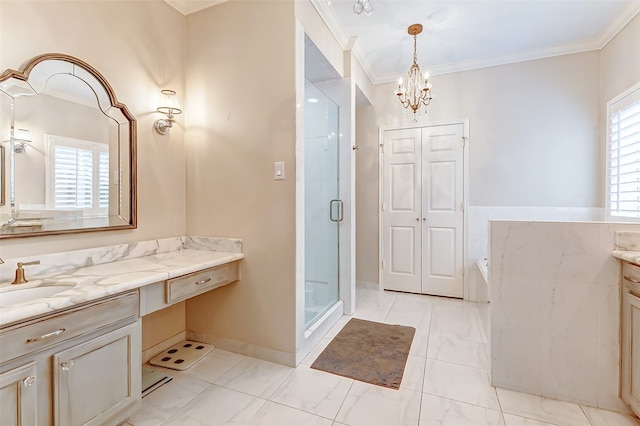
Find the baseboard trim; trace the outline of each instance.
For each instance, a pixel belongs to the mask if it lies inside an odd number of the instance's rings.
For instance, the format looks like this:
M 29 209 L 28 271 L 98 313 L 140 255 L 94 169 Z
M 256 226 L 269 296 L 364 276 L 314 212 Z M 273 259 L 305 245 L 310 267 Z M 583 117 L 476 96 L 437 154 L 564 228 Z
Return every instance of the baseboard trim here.
M 370 282 L 364 281 L 356 281 L 356 286 L 367 289 L 374 290 L 380 290 L 380 288 L 379 283 Z
M 295 367 L 295 354 L 274 350 L 227 338 L 222 338 L 201 333 L 197 333 L 189 331 L 187 334 L 187 340 L 191 340 L 209 344 L 213 344 L 216 348 L 255 358 L 291 367 Z

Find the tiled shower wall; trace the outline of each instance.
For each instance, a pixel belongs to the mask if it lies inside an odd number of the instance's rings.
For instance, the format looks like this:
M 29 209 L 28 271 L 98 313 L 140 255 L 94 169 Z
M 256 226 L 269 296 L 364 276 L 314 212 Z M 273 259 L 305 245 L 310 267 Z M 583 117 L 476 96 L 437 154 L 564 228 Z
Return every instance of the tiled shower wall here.
M 629 409 L 618 397 L 619 357 L 620 273 L 620 262 L 610 254 L 615 246 L 615 231 L 637 231 L 640 225 L 620 224 L 600 222 L 533 222 L 491 221 L 490 228 L 489 281 L 490 285 L 492 383 L 496 386 L 627 413 Z

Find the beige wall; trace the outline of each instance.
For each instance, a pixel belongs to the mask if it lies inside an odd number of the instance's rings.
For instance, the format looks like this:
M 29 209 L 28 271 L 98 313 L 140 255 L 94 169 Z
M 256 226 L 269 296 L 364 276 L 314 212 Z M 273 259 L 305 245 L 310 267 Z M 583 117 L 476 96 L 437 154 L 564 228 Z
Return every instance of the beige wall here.
M 606 109 L 606 102 L 628 89 L 632 86 L 640 81 L 640 13 L 621 31 L 602 49 L 601 61 L 602 77 L 602 105 Z M 607 111 L 603 108 L 603 115 Z
M 187 116 L 187 230 L 189 234 L 241 238 L 246 259 L 242 262 L 242 280 L 187 302 L 187 328 L 191 331 L 206 334 L 208 342 L 220 337 L 291 355 L 295 353 L 295 86 L 295 24 L 294 3 L 290 1 L 230 1 L 187 17 L 186 81 L 188 96 L 186 104 Z M 274 161 L 284 161 L 286 180 L 273 180 Z
M 158 311 L 154 312 L 142 317 L 142 350 L 144 351 L 169 339 L 185 331 L 186 327 L 185 310 L 186 302 L 181 302 Z
M 89 63 L 106 77 L 120 101 L 126 104 L 138 122 L 138 229 L 129 231 L 105 232 L 4 240 L 0 244 L 0 257 L 9 258 L 154 239 L 185 234 L 186 197 L 185 192 L 185 151 L 182 121 L 184 116 L 178 116 L 178 123 L 171 132 L 171 136 L 160 136 L 152 130 L 153 122 L 162 116 L 155 111 L 160 89 L 173 88 L 183 100 L 184 93 L 184 53 L 185 17 L 162 1 L 25 1 L 1 0 L 0 5 L 0 69 L 17 68 L 28 59 L 43 53 L 58 52 L 73 55 Z
M 355 184 L 356 198 L 356 281 L 374 287 L 378 286 L 378 276 L 379 254 L 378 244 L 379 228 L 379 197 L 378 180 L 379 176 L 378 155 L 379 134 L 376 126 L 367 124 L 376 122 L 376 109 L 372 106 L 361 106 L 356 109 L 356 139 L 358 147 L 356 154 L 356 180 Z
M 600 102 L 597 89 L 600 85 L 600 51 L 587 52 L 432 77 L 434 97 L 427 116 L 420 123 L 470 118 L 469 201 L 471 206 L 602 207 L 604 203 L 601 140 L 599 136 L 601 123 Z M 357 160 L 357 227 L 358 231 L 357 282 L 378 283 L 378 193 L 378 134 L 372 129 L 412 124 L 393 94 L 394 84 L 374 85 L 374 113 L 363 107 L 358 113 L 357 132 L 358 155 Z
M 470 118 L 469 203 L 476 206 L 526 206 L 597 207 L 603 205 L 601 175 L 595 172 L 599 164 L 599 106 L 597 93 L 584 88 L 599 87 L 599 51 L 561 56 L 433 77 L 434 97 L 426 121 L 450 120 L 457 118 Z M 377 85 L 375 105 L 378 111 L 378 123 L 383 126 L 409 124 L 403 115 L 403 110 L 393 94 L 394 84 Z
M 215 337 L 222 337 L 289 354 L 295 353 L 295 15 L 307 16 L 311 34 L 322 33 L 312 11 L 290 1 L 234 0 L 185 17 L 161 1 L 40 1 L 1 0 L 0 5 L 0 69 L 19 67 L 25 60 L 45 52 L 66 52 L 90 63 L 108 79 L 116 93 L 138 119 L 138 230 L 7 240 L 0 243 L 0 257 L 16 257 L 189 234 L 242 238 L 247 259 L 243 263 L 241 281 L 187 302 L 187 329 Z M 435 99 L 429 113 L 428 120 L 469 118 L 471 130 L 470 200 L 472 205 L 602 207 L 601 104 L 633 83 L 640 71 L 640 57 L 633 55 L 640 35 L 639 16 L 603 50 L 433 77 Z M 357 109 L 357 280 L 377 283 L 378 253 L 378 127 L 408 124 L 388 84 L 365 90 L 374 106 Z M 152 131 L 159 89 L 174 88 L 185 108 L 170 136 L 160 136 Z M 333 42 L 316 37 L 334 63 L 344 63 Z M 273 181 L 273 161 L 286 161 L 286 181 Z M 591 89 L 602 86 L 602 101 Z

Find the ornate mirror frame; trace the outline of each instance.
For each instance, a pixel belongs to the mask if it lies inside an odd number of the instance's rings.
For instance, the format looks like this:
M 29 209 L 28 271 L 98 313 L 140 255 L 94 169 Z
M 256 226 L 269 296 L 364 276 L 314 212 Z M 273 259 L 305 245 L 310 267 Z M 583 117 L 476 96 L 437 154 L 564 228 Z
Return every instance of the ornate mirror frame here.
M 2 163 L 5 173 L 1 183 L 0 193 L 9 195 L 5 199 L 5 210 L 8 204 L 11 212 L 9 219 L 0 220 L 0 239 L 30 237 L 74 233 L 132 229 L 137 228 L 137 122 L 125 104 L 118 102 L 115 92 L 104 76 L 88 63 L 70 55 L 58 53 L 47 53 L 35 57 L 24 64 L 20 70 L 7 69 L 0 76 L 0 97 L 8 96 L 11 110 L 10 134 L 9 141 L 4 141 L 4 135 L 0 142 L 9 142 Z M 15 212 L 14 199 L 14 142 L 15 131 L 14 126 L 14 102 L 20 94 L 11 93 L 11 87 L 21 87 L 29 91 L 28 96 L 38 96 L 43 89 L 39 91 L 34 83 L 29 81 L 30 75 L 36 66 L 47 61 L 62 61 L 61 64 L 52 62 L 52 66 L 60 65 L 64 68 L 69 67 L 72 71 L 55 73 L 48 76 L 46 82 L 54 75 L 67 74 L 77 78 L 83 82 L 93 91 L 98 109 L 109 119 L 116 124 L 116 136 L 118 155 L 116 159 L 118 176 L 117 186 L 118 194 L 106 193 L 110 197 L 117 198 L 117 206 L 102 216 L 102 222 L 93 221 L 82 215 L 71 225 L 58 222 L 54 214 L 49 226 L 43 226 L 44 220 L 38 220 L 38 226 L 17 225 L 13 230 L 11 225 L 17 221 L 23 222 Z M 108 184 L 111 185 L 115 179 L 109 178 Z M 128 151 L 125 145 L 128 134 Z M 110 156 L 109 168 L 111 172 L 112 165 Z M 130 170 L 123 170 L 123 166 L 128 166 Z M 0 126 L 5 125 L 4 119 Z

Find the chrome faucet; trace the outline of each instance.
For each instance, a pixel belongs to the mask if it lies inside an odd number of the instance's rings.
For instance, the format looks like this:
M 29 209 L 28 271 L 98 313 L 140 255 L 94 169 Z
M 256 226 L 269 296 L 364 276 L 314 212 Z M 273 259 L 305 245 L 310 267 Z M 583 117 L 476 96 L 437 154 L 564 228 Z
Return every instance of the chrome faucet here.
M 17 264 L 17 268 L 15 272 L 15 276 L 14 281 L 10 284 L 19 284 L 28 282 L 28 280 L 26 279 L 24 271 L 23 266 L 34 265 L 40 264 L 40 260 L 35 260 L 37 261 L 25 262 L 18 262 Z

